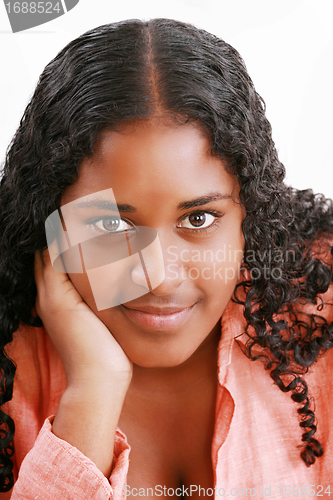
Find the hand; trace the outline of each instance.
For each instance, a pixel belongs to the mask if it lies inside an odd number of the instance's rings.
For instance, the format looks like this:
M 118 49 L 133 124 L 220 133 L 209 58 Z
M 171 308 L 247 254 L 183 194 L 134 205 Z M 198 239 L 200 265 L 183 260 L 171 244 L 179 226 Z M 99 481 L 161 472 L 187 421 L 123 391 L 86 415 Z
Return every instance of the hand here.
M 84 301 L 70 280 L 67 274 L 55 271 L 52 266 L 48 249 L 35 253 L 35 278 L 37 289 L 36 310 L 45 328 L 63 363 L 68 385 L 82 381 L 92 380 L 99 383 L 115 382 L 129 384 L 132 373 L 132 364 L 109 330 Z

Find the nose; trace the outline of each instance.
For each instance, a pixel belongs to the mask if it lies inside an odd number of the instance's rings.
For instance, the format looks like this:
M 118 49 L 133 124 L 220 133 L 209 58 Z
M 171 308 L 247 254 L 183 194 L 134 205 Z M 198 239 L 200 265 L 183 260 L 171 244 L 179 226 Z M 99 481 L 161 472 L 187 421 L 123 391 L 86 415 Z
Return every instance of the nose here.
M 159 233 L 154 241 L 151 245 L 140 252 L 140 264 L 135 265 L 132 269 L 131 274 L 131 280 L 136 284 L 148 288 L 150 292 L 157 296 L 169 295 L 187 279 L 187 271 L 178 258 L 171 261 L 168 258 L 168 250 L 170 246 L 165 238 L 161 237 L 161 233 Z M 177 248 L 173 244 L 171 248 Z M 178 254 L 173 253 L 174 257 Z

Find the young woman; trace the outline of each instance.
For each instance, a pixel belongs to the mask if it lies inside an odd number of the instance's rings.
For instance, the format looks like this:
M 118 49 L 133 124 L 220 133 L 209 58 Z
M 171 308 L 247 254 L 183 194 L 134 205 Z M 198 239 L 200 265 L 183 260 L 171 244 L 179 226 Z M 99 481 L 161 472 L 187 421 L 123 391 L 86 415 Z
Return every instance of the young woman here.
M 209 33 L 173 20 L 156 19 L 146 22 L 135 20 L 102 26 L 74 40 L 45 68 L 7 154 L 0 190 L 1 267 L 1 477 L 2 499 L 120 498 L 126 494 L 134 496 L 251 496 L 277 498 L 295 496 L 329 496 L 333 489 L 330 481 L 333 468 L 333 448 L 330 410 L 333 402 L 332 357 L 333 336 L 332 279 L 332 202 L 309 191 L 298 191 L 284 185 L 284 168 L 277 156 L 263 104 L 236 50 Z

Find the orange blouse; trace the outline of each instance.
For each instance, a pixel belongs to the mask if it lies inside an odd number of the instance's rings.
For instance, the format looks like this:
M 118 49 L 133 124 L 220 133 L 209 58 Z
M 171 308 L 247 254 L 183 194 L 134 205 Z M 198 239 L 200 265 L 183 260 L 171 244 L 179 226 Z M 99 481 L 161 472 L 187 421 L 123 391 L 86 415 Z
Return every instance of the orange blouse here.
M 218 368 L 219 382 L 216 403 L 216 420 L 211 450 L 215 484 L 215 496 L 268 498 L 273 499 L 318 496 L 329 498 L 333 491 L 333 427 L 331 418 L 333 405 L 333 349 L 329 350 L 311 366 L 306 377 L 311 395 L 315 400 L 315 413 L 317 421 L 317 431 L 315 435 L 324 448 L 324 454 L 308 469 L 300 457 L 301 430 L 297 410 L 297 404 L 292 401 L 289 393 L 283 393 L 274 383 L 260 361 L 253 362 L 244 355 L 234 337 L 245 345 L 243 307 L 230 301 L 222 317 L 222 333 L 219 345 Z M 61 361 L 43 328 L 21 327 L 6 350 L 17 365 L 12 400 L 4 407 L 14 420 L 16 429 L 14 441 L 15 450 L 14 459 L 15 486 L 11 492 L 1 495 L 2 500 L 40 499 L 44 500 L 87 499 L 101 500 L 122 498 L 126 487 L 126 478 L 130 457 L 130 447 L 124 435 L 118 427 L 115 440 L 114 465 L 110 478 L 106 478 L 94 464 L 78 450 L 52 433 L 52 422 L 66 382 Z M 325 306 L 321 312 L 317 311 L 316 306 L 307 304 L 303 310 L 322 315 L 329 321 L 333 321 L 333 305 Z M 333 304 L 333 287 L 324 296 L 324 301 Z M 185 497 L 191 495 L 189 490 L 184 492 Z M 200 485 L 193 485 L 193 491 Z

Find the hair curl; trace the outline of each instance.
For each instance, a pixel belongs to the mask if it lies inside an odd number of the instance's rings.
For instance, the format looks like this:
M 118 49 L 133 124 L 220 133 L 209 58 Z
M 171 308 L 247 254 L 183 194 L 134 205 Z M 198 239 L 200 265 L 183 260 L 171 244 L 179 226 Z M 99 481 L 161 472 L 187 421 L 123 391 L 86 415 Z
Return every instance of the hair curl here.
M 0 257 L 0 343 L 1 383 L 0 406 L 12 398 L 15 364 L 6 356 L 5 347 L 11 340 L 20 322 L 41 327 L 41 319 L 31 316 L 36 294 L 33 270 L 34 253 L 46 247 L 45 220 L 58 206 L 61 195 L 78 177 L 79 166 L 83 158 L 92 156 L 95 144 L 100 132 L 129 121 L 146 119 L 157 114 L 183 122 L 194 121 L 200 124 L 210 137 L 212 153 L 226 162 L 230 171 L 238 176 L 241 186 L 240 197 L 247 211 L 243 226 L 245 240 L 244 263 L 249 272 L 257 269 L 257 274 L 239 284 L 234 299 L 244 304 L 249 336 L 246 353 L 251 359 L 265 358 L 272 378 L 282 391 L 292 393 L 292 400 L 303 405 L 299 408 L 304 446 L 301 455 L 307 466 L 323 453 L 321 445 L 313 436 L 316 430 L 306 383 L 302 376 L 320 353 L 333 346 L 333 326 L 317 315 L 306 321 L 299 319 L 296 304 L 302 299 L 316 303 L 317 296 L 327 290 L 332 280 L 332 265 L 319 259 L 309 249 L 317 236 L 332 234 L 333 216 L 332 202 L 313 194 L 311 190 L 299 191 L 287 187 L 283 182 L 285 171 L 278 159 L 263 101 L 256 92 L 239 53 L 225 42 L 206 32 L 184 23 L 167 19 L 154 19 L 149 21 L 131 20 L 99 27 L 86 33 L 68 44 L 45 68 L 7 152 L 0 188 Z M 0 491 L 8 491 L 13 485 L 12 466 L 14 423 L 10 416 L 0 411 Z M 262 257 L 262 249 L 294 252 L 295 259 L 273 262 L 268 253 Z M 287 314 L 291 322 L 275 318 L 278 313 Z M 266 354 L 255 354 L 251 351 L 257 344 Z M 270 277 L 264 277 L 264 268 L 268 268 Z M 240 287 L 245 293 L 245 299 L 239 296 Z M 273 280 L 273 269 L 280 271 Z

